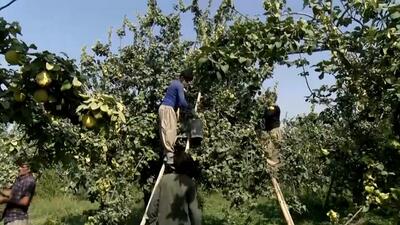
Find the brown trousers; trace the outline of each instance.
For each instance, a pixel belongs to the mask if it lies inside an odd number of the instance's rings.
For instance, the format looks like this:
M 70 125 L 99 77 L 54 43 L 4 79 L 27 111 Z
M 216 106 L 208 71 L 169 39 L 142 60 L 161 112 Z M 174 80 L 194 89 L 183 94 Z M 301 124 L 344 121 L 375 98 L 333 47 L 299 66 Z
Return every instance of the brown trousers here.
M 177 136 L 177 116 L 175 111 L 171 106 L 161 105 L 158 112 L 159 113 L 160 123 L 160 131 L 161 141 L 163 145 L 164 149 L 164 153 L 173 152 L 174 152 L 174 148 Z

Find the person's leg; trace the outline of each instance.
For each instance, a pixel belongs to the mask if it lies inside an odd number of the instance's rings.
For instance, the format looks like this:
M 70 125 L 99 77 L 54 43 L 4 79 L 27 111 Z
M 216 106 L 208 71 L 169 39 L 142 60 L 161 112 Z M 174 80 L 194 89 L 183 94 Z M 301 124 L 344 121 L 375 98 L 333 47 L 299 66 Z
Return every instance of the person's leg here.
M 166 157 L 166 160 L 167 164 L 173 164 L 173 160 L 174 146 L 176 141 L 177 131 L 177 123 L 176 114 L 173 108 L 169 106 L 165 106 L 161 105 L 159 110 L 160 124 L 160 131 L 161 139 L 164 149 L 164 153 Z

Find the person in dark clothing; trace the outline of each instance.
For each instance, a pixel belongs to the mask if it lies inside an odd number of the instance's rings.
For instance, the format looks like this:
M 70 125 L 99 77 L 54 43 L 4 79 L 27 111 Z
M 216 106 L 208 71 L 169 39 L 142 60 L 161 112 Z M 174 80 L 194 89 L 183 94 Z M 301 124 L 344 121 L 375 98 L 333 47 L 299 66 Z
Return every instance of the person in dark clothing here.
M 276 166 L 280 163 L 279 156 L 279 144 L 282 139 L 283 135 L 282 129 L 280 127 L 280 115 L 281 111 L 279 105 L 273 105 L 267 107 L 264 112 L 263 124 L 265 132 L 262 139 L 263 144 L 268 158 L 266 159 L 268 164 L 271 166 Z
M 162 178 L 159 185 L 157 187 L 149 207 L 148 214 L 148 219 L 147 221 L 149 225 L 201 225 L 201 211 L 199 208 L 195 183 L 192 178 L 199 171 L 194 167 L 196 167 L 192 158 L 183 151 L 177 151 L 174 155 L 174 166 L 175 170 L 173 172 L 165 174 Z
M 188 85 L 193 78 L 193 72 L 190 68 L 181 72 L 179 79 L 173 80 L 170 84 L 163 99 L 158 111 L 159 115 L 160 123 L 160 135 L 162 144 L 164 150 L 165 160 L 167 164 L 172 165 L 173 163 L 174 146 L 177 138 L 177 117 L 176 110 L 180 108 L 184 111 L 190 111 L 190 106 L 186 100 L 184 91 L 184 87 Z
M 281 111 L 279 106 L 277 105 L 272 105 L 274 106 L 270 106 L 265 109 L 263 118 L 264 128 L 267 131 L 271 131 L 272 129 L 280 127 L 280 115 Z
M 35 192 L 36 183 L 35 179 L 31 173 L 29 163 L 21 163 L 19 166 L 19 175 L 13 185 L 11 191 L 10 195 L 6 197 L 4 195 L 0 197 L 0 204 L 7 204 L 2 216 L 5 225 L 28 225 L 28 209 L 30 205 L 33 196 Z

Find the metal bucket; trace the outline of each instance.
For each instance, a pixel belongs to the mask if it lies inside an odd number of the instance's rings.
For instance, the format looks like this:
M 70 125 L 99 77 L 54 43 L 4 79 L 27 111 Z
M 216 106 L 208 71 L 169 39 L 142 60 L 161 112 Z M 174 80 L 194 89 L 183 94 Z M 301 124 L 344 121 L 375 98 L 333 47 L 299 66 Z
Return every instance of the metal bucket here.
M 201 120 L 197 118 L 193 119 L 191 119 L 190 124 L 190 132 L 191 144 L 195 146 L 196 146 L 200 145 L 203 139 L 203 125 Z

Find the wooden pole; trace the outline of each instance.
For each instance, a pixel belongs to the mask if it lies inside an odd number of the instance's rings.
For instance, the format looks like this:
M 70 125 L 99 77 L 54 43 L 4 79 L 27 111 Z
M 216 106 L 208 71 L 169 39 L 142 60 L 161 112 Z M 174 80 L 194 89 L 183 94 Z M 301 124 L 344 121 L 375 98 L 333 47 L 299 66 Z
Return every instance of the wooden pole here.
M 359 212 L 360 214 L 363 209 L 363 207 L 361 207 L 348 221 L 344 224 L 346 225 L 348 225 L 358 216 Z
M 147 213 L 152 199 L 155 191 L 160 182 L 165 170 L 165 165 L 163 162 L 163 164 L 158 175 L 157 179 L 152 191 L 151 195 L 149 199 L 143 216 L 141 221 L 140 225 L 145 225 L 148 218 Z M 195 106 L 194 111 L 197 112 L 198 104 L 200 102 L 201 96 L 201 92 L 199 92 L 197 97 Z M 188 152 L 190 145 L 190 137 L 189 135 L 186 143 L 185 152 Z
M 151 195 L 149 199 L 143 216 L 141 221 L 140 225 L 145 225 L 148 218 L 147 215 L 148 210 L 155 191 L 162 177 L 165 170 L 165 167 L 164 162 L 160 170 L 154 187 L 153 188 Z
M 277 196 L 278 200 L 279 203 L 284 216 L 286 221 L 288 225 L 294 225 L 292 218 L 287 205 L 285 201 L 284 197 L 282 193 L 278 182 L 275 177 L 274 178 L 271 174 L 271 178 L 275 192 Z

